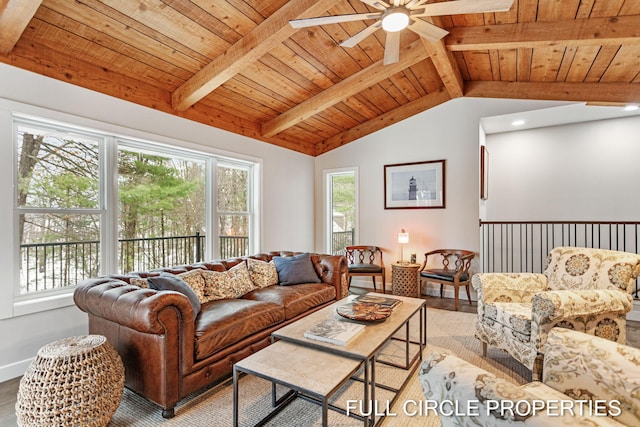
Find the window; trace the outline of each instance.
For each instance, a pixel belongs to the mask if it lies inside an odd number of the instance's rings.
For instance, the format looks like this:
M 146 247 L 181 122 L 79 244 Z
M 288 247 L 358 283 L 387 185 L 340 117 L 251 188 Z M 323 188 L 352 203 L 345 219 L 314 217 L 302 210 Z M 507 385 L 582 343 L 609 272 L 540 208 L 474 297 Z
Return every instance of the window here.
M 28 123 L 16 122 L 17 154 L 17 185 L 18 231 L 21 261 L 19 295 L 45 291 L 50 292 L 71 286 L 85 278 L 97 275 L 100 270 L 100 249 L 99 240 L 103 209 L 99 161 L 104 139 L 96 135 L 86 135 L 44 126 L 32 126 Z
M 217 210 L 216 214 L 218 227 L 219 251 L 219 258 L 239 257 L 249 255 L 249 240 L 251 225 L 251 210 L 252 203 L 250 182 L 251 168 L 246 165 L 220 161 L 217 167 Z
M 28 118 L 14 117 L 16 145 L 16 212 L 20 259 L 20 283 L 15 295 L 18 300 L 27 300 L 55 293 L 67 293 L 81 280 L 102 274 L 125 273 L 196 262 L 208 259 L 247 255 L 256 245 L 254 197 L 255 164 L 247 162 L 140 141 Z
M 343 169 L 335 171 L 325 171 L 325 185 L 326 205 L 325 214 L 326 246 L 328 253 L 335 254 L 344 254 L 344 247 L 355 244 L 356 240 L 357 222 L 357 169 L 353 169 Z
M 206 220 L 206 163 L 203 159 L 169 154 L 142 147 L 138 144 L 133 145 L 120 142 L 118 153 L 118 260 L 119 272 L 140 271 L 201 261 L 205 252 Z

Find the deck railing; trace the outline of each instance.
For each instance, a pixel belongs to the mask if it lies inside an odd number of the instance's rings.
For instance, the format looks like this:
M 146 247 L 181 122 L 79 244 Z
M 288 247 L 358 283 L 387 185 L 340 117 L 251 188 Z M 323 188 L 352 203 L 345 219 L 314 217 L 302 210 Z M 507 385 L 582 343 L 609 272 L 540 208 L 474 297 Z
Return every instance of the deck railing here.
M 345 247 L 348 246 L 353 245 L 354 240 L 355 229 L 339 232 L 332 232 L 332 241 L 333 255 L 345 255 Z
M 73 286 L 83 279 L 97 276 L 100 271 L 100 241 L 84 241 L 80 242 L 46 243 L 42 244 L 21 244 L 22 267 L 21 272 L 21 294 Z M 145 271 L 166 266 L 189 264 L 202 261 L 205 251 L 206 236 L 197 232 L 196 235 L 149 238 L 119 239 L 119 272 L 124 273 L 132 271 Z M 248 255 L 248 237 L 240 236 L 219 236 L 220 259 Z
M 640 253 L 640 222 L 598 222 L 576 221 L 480 221 L 482 272 L 529 272 L 540 273 L 544 270 L 548 252 L 556 246 L 569 246 L 608 249 L 636 253 Z M 639 279 L 636 283 L 633 295 L 635 299 L 639 298 L 640 290 Z
M 61 288 L 72 286 L 85 279 L 97 276 L 100 272 L 100 241 L 95 241 L 30 244 L 21 244 L 21 294 Z M 204 260 L 206 236 L 197 232 L 196 235 L 146 238 L 119 239 L 119 259 L 118 268 L 120 273 L 135 271 L 145 271 L 168 266 L 194 263 Z M 245 236 L 225 236 L 219 236 L 219 254 L 222 259 L 249 255 L 249 239 Z M 353 230 L 333 234 L 334 248 L 343 248 L 353 242 Z

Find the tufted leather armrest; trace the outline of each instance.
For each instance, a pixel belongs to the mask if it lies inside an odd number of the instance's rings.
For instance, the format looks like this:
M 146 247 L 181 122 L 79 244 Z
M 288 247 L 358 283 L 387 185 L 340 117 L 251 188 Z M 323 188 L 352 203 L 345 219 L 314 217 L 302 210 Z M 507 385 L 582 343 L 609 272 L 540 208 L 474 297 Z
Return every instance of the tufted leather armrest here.
M 347 272 L 348 267 L 346 258 L 345 256 L 331 255 L 312 255 L 311 258 L 317 273 L 321 279 L 323 283 L 332 284 L 336 289 L 336 294 L 338 300 L 342 294 L 343 277 Z
M 193 329 L 194 318 L 192 307 L 186 296 L 174 291 L 158 291 L 130 285 L 121 280 L 106 277 L 85 280 L 79 284 L 74 293 L 74 302 L 81 310 L 93 315 L 122 325 L 143 333 L 160 334 L 166 333 L 166 328 L 161 319 L 160 313 L 167 308 L 178 311 L 185 324 L 190 324 Z

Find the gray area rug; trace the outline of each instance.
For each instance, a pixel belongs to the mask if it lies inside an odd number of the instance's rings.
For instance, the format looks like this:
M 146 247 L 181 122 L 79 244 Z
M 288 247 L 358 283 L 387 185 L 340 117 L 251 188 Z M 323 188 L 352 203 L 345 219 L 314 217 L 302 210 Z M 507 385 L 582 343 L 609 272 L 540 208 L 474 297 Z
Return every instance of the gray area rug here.
M 111 427 L 131 426 L 136 427 L 167 426 L 223 427 L 232 426 L 232 383 L 229 381 L 179 403 L 175 417 L 169 420 L 161 418 L 161 409 L 126 389 L 121 404 L 109 425 Z M 425 356 L 434 350 L 445 350 L 490 372 L 519 384 L 530 382 L 530 372 L 519 363 L 502 351 L 489 347 L 487 359 L 480 356 L 480 343 L 473 335 L 475 314 L 448 311 L 428 308 L 427 313 L 427 347 L 424 351 Z M 388 427 L 415 426 L 440 426 L 437 416 L 407 415 L 416 413 L 419 402 L 424 399 L 416 372 L 389 410 L 394 415 L 386 417 L 381 426 Z M 243 376 L 239 381 L 240 403 L 240 426 L 252 426 L 271 411 L 271 383 L 252 376 Z M 301 399 L 296 399 L 266 425 L 271 426 L 301 427 L 321 425 L 320 407 Z M 349 381 L 336 395 L 332 402 L 345 408 L 347 400 L 361 399 L 363 390 L 361 382 Z M 376 373 L 379 380 L 397 387 L 404 378 L 401 371 L 378 363 Z M 398 341 L 391 341 L 383 351 L 382 360 L 401 362 L 404 349 Z M 330 410 L 329 425 L 333 427 L 362 426 L 362 422 Z M 392 399 L 391 393 L 379 390 L 376 395 L 380 411 L 385 409 L 388 401 Z M 411 321 L 411 335 L 417 335 L 418 323 Z M 278 388 L 279 396 L 287 391 L 283 388 Z

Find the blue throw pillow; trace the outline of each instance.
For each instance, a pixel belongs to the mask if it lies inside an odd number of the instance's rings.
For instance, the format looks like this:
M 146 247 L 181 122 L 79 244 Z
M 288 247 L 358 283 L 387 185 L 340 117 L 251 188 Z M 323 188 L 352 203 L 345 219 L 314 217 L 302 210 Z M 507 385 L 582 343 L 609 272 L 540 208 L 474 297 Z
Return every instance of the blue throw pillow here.
M 278 274 L 279 284 L 282 285 L 292 285 L 306 283 L 320 283 L 321 281 L 316 272 L 312 263 L 309 252 L 298 255 L 289 257 L 274 256 L 273 259 Z
M 196 294 L 188 285 L 185 281 L 173 274 L 163 272 L 158 276 L 150 277 L 146 278 L 150 288 L 157 290 L 170 290 L 179 292 L 187 296 L 192 306 L 194 317 L 197 316 L 201 309 L 201 304 Z

